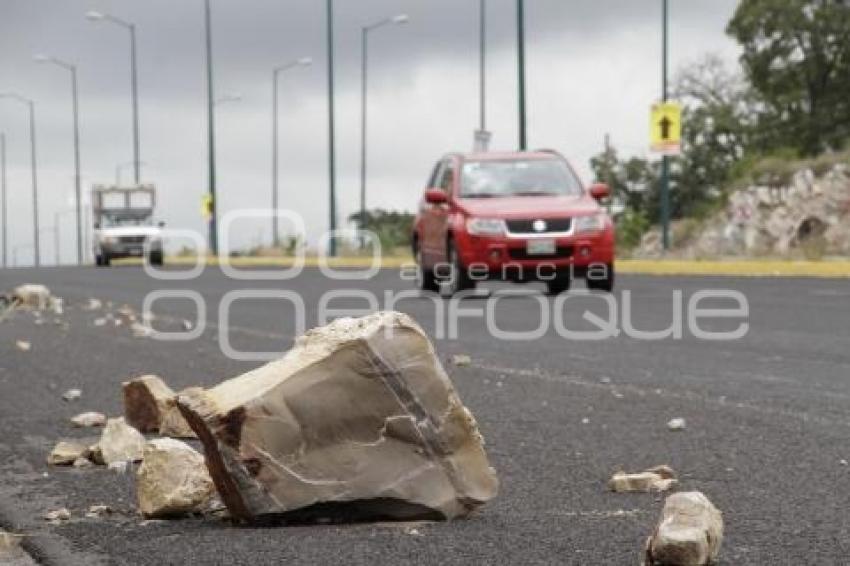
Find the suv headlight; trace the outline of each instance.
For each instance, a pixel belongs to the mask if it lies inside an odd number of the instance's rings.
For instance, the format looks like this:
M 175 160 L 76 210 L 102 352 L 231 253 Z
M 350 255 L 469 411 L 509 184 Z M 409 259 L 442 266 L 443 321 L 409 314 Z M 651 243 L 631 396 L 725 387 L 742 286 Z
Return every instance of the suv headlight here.
M 506 225 L 503 219 L 473 218 L 469 218 L 466 225 L 468 233 L 474 235 L 497 236 L 506 234 Z
M 598 215 L 577 217 L 574 219 L 575 225 L 575 233 L 580 234 L 604 231 L 606 224 L 606 214 L 596 214 Z

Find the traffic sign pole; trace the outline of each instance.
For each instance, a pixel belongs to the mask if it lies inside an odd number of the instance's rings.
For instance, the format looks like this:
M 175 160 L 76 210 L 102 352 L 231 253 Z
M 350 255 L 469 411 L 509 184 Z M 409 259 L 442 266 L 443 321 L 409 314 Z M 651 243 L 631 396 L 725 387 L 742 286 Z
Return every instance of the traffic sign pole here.
M 669 156 L 665 154 L 662 158 L 661 179 L 661 213 L 662 235 L 663 248 L 666 252 L 670 247 L 670 215 Z M 662 89 L 662 100 L 665 104 L 668 99 L 668 0 L 662 0 Z

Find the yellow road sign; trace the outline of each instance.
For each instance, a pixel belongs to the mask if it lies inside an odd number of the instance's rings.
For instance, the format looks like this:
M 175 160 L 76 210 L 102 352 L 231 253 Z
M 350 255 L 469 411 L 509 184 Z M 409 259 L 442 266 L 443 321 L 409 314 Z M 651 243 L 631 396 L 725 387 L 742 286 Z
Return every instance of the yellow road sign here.
M 213 208 L 213 199 L 209 194 L 205 194 L 202 198 L 201 210 L 201 214 L 203 218 L 209 220 L 212 214 Z
M 677 155 L 681 152 L 682 112 L 681 105 L 673 101 L 654 104 L 651 109 L 650 126 L 650 142 L 652 151 L 666 155 Z

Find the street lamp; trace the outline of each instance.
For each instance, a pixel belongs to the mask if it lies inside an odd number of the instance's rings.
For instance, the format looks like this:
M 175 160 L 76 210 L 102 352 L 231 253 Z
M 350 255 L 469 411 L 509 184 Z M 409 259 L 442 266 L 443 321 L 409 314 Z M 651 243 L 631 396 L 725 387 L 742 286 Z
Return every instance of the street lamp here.
M 138 80 L 136 46 L 136 29 L 134 24 L 121 19 L 106 13 L 95 11 L 88 11 L 85 16 L 91 21 L 96 22 L 104 21 L 112 23 L 122 27 L 128 30 L 130 37 L 131 75 L 132 105 L 133 124 L 134 170 L 134 180 L 136 185 L 140 184 L 140 155 L 138 97 Z
M 2 220 L 2 236 L 3 240 L 2 259 L 2 265 L 4 269 L 8 267 L 8 231 L 7 208 L 6 164 L 6 140 L 5 133 L 0 132 L 0 220 Z
M 34 61 L 41 63 L 49 63 L 54 64 L 69 71 L 71 76 L 72 104 L 74 135 L 75 190 L 76 203 L 77 241 L 77 262 L 79 266 L 83 263 L 82 213 L 82 202 L 80 168 L 79 112 L 78 105 L 77 71 L 76 66 L 72 64 L 47 55 L 34 55 Z
M 518 55 L 518 90 L 519 122 L 519 150 L 524 152 L 527 148 L 526 98 L 525 48 L 525 19 L 524 0 L 517 0 L 517 33 Z
M 361 74 L 361 168 L 360 207 L 360 225 L 361 230 L 366 217 L 366 190 L 367 168 L 367 105 L 368 83 L 368 40 L 370 32 L 389 25 L 402 25 L 409 22 L 409 17 L 405 14 L 400 14 L 393 17 L 384 19 L 362 27 L 361 56 L 362 69 Z
M 336 229 L 336 211 L 335 188 L 336 183 L 335 122 L 334 81 L 335 77 L 334 64 L 334 21 L 333 0 L 327 0 L 326 8 L 327 28 L 326 27 L 328 78 L 328 116 L 329 138 L 329 156 L 328 160 L 329 178 L 329 227 L 330 233 L 328 254 L 332 257 L 336 255 L 336 239 L 334 233 Z
M 210 0 L 204 0 L 205 43 L 207 92 L 208 151 L 209 211 L 209 248 L 213 256 L 218 256 L 217 212 L 216 191 L 215 135 L 214 108 L 215 103 L 214 98 L 213 64 L 212 55 L 212 37 Z
M 31 154 L 31 166 L 33 207 L 34 252 L 35 264 L 36 268 L 40 266 L 39 227 L 38 202 L 37 158 L 36 153 L 35 109 L 34 106 L 34 101 L 15 93 L 0 93 L 0 99 L 5 98 L 12 99 L 27 105 L 29 112 L 29 118 Z
M 278 248 L 280 244 L 277 213 L 279 193 L 278 188 L 278 168 L 279 152 L 278 147 L 279 141 L 278 98 L 278 86 L 280 74 L 288 70 L 298 67 L 309 67 L 312 63 L 312 59 L 307 57 L 273 68 L 273 98 L 272 111 L 273 137 L 272 150 L 273 154 L 272 167 L 272 231 L 273 247 Z
M 662 241 L 664 251 L 668 251 L 670 247 L 670 207 L 669 156 L 663 154 L 662 159 L 661 184 L 661 207 Z M 669 11 L 668 0 L 662 0 L 662 101 L 667 103 L 668 97 L 668 43 Z

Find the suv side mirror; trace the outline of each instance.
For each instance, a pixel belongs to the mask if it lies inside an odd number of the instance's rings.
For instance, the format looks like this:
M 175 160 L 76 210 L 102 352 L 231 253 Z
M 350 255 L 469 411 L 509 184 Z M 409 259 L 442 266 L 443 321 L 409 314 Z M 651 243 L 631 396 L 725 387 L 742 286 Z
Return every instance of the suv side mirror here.
M 444 204 L 448 201 L 448 196 L 445 191 L 439 188 L 428 188 L 425 193 L 425 199 L 427 203 L 435 205 Z
M 591 186 L 589 191 L 591 196 L 595 199 L 599 201 L 605 199 L 609 197 L 611 193 L 610 189 L 608 185 L 604 183 L 596 183 Z

